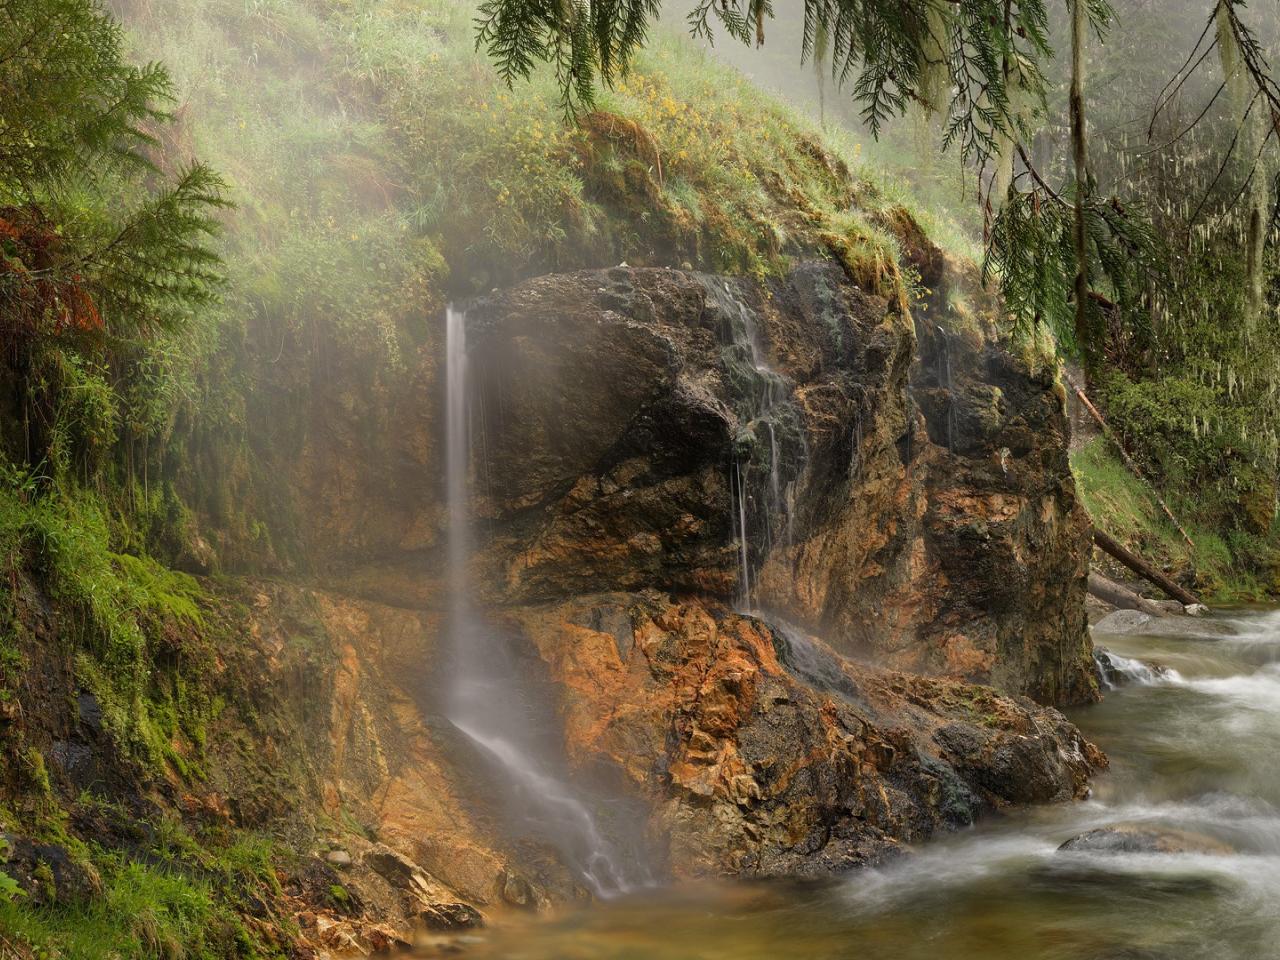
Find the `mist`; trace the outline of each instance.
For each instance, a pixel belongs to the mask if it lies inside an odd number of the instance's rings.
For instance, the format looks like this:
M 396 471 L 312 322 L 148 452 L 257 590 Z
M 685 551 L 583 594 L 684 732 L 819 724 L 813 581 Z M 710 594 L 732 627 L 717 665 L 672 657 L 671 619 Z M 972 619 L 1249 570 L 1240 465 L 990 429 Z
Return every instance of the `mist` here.
M 753 2 L 530 5 L 509 0 L 0 0 L 0 928 L 0 955 L 68 960 L 405 957 L 805 960 L 867 954 L 933 960 L 1269 957 L 1275 943 L 1280 787 L 1269 752 L 1277 729 L 1280 571 L 1280 177 L 1277 7 L 1265 2 Z M 709 13 L 715 41 L 690 32 L 696 11 Z

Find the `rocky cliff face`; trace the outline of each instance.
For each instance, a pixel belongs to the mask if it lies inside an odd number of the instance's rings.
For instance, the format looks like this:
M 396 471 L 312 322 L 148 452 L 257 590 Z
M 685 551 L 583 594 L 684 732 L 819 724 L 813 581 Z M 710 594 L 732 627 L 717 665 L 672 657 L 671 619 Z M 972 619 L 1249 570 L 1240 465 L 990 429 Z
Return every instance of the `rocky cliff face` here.
M 1096 695 L 1083 610 L 1087 526 L 1066 465 L 1066 416 L 1053 380 L 949 315 L 940 254 L 924 247 L 917 269 L 932 295 L 909 310 L 860 288 L 836 263 L 810 262 L 767 282 L 627 267 L 537 278 L 469 305 L 475 605 L 546 683 L 572 778 L 628 800 L 656 875 L 813 875 L 885 858 L 910 842 L 1013 804 L 1072 799 L 1104 759 L 1050 706 Z M 410 923 L 462 927 L 495 912 L 587 895 L 551 848 L 507 830 L 498 789 L 478 775 L 439 705 L 446 623 L 442 331 L 431 332 L 399 378 L 365 396 L 337 364 L 280 460 L 319 587 L 249 580 L 208 585 L 226 606 L 224 630 L 239 639 L 209 664 L 230 707 L 207 730 L 203 778 L 142 786 L 155 803 L 189 806 L 198 820 L 284 834 L 299 853 L 273 909 L 298 914 L 304 939 L 320 952 L 387 945 Z M 76 758 L 110 758 L 107 733 L 76 718 L 33 733 L 67 797 L 100 775 Z M 52 697 L 78 695 L 64 676 Z
M 491 586 L 490 603 L 506 605 L 549 600 L 591 591 L 648 588 L 742 602 L 744 562 L 736 528 L 745 517 L 750 604 L 802 624 L 845 653 L 902 669 L 968 679 L 1055 703 L 1090 698 L 1094 684 L 1083 615 L 1086 519 L 1075 497 L 1066 457 L 1067 424 L 1054 382 L 976 334 L 945 333 L 922 308 L 919 361 L 911 322 L 899 309 L 858 289 L 832 264 L 807 264 L 768 286 L 664 271 L 620 270 L 543 278 L 483 301 L 470 315 L 482 419 L 477 469 L 478 507 L 493 532 L 475 579 Z M 735 354 L 735 324 L 750 316 L 759 356 L 747 367 Z
M 745 513 L 753 603 L 805 625 L 839 650 L 898 668 L 968 679 L 1054 703 L 1078 702 L 1095 696 L 1083 611 L 1087 520 L 1076 499 L 1066 457 L 1067 424 L 1052 374 L 1034 370 L 977 329 L 941 315 L 948 291 L 936 264 L 931 297 L 913 315 L 857 288 L 834 263 L 811 263 L 767 285 L 663 270 L 618 269 L 539 278 L 472 305 L 469 317 L 477 442 L 474 505 L 489 536 L 472 577 L 494 605 L 540 602 L 583 592 L 651 587 L 733 601 L 743 590 L 737 517 Z M 342 588 L 405 606 L 436 606 L 444 574 L 440 432 L 443 379 L 439 339 L 425 344 L 412 383 L 382 420 L 398 427 L 356 446 L 333 446 L 339 427 L 314 428 L 304 462 L 350 473 L 342 488 L 393 492 L 384 497 L 320 496 L 305 502 L 310 554 L 327 558 Z M 747 357 L 742 317 L 748 317 L 760 357 Z M 366 484 L 360 448 L 379 447 Z M 330 490 L 313 477 L 298 488 Z M 760 392 L 776 394 L 762 414 Z

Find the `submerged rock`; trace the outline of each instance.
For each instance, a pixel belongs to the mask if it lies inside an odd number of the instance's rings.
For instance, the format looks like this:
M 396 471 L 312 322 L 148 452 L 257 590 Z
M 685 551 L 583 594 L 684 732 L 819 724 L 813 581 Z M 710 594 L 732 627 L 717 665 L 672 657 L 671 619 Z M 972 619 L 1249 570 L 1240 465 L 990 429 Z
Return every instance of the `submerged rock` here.
M 1235 852 L 1230 846 L 1209 836 L 1193 832 L 1155 826 L 1137 825 L 1116 825 L 1092 830 L 1064 842 L 1058 849 L 1065 852 L 1132 854 L 1180 854 L 1191 853 L 1221 855 Z
M 1210 638 L 1230 635 L 1232 629 L 1226 624 L 1203 619 L 1201 614 L 1183 618 L 1175 617 L 1160 617 L 1157 627 L 1154 616 L 1135 610 L 1119 609 L 1109 614 L 1094 624 L 1091 629 L 1095 635 L 1140 635 L 1149 631 L 1157 632 L 1162 636 L 1181 635 Z

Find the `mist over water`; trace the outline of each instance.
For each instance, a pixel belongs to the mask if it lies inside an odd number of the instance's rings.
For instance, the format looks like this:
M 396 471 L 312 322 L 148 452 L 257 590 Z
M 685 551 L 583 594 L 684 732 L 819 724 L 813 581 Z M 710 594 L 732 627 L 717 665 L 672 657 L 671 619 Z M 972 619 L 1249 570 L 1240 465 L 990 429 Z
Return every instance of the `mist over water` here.
M 577 877 L 598 897 L 609 898 L 631 889 L 640 871 L 624 864 L 621 854 L 603 834 L 591 809 L 571 784 L 563 754 L 562 733 L 547 692 L 537 690 L 527 662 L 516 655 L 517 645 L 475 609 L 467 567 L 473 550 L 469 479 L 471 464 L 469 384 L 465 313 L 450 305 L 446 319 L 446 475 L 450 653 L 445 694 L 447 720 L 475 746 L 478 760 L 494 772 L 493 787 L 502 794 L 501 814 L 512 833 L 551 845 Z
M 652 958 L 658 960 L 742 960 L 879 957 L 897 960 L 1264 960 L 1280 956 L 1280 768 L 1274 753 L 1280 738 L 1280 613 L 1246 612 L 1211 617 L 1200 626 L 1160 636 L 1160 620 L 1149 624 L 1150 636 L 1106 637 L 1110 656 L 1124 677 L 1102 704 L 1072 711 L 1071 719 L 1108 752 L 1112 764 L 1086 802 L 1034 809 L 985 821 L 974 829 L 932 841 L 896 862 L 819 885 L 705 885 L 642 893 L 534 926 L 506 926 L 467 946 L 465 955 L 483 958 Z M 1116 827 L 1158 832 L 1178 840 L 1171 852 L 1058 848 L 1086 832 Z M 783 627 L 794 670 L 817 681 L 831 676 L 820 649 L 793 628 Z

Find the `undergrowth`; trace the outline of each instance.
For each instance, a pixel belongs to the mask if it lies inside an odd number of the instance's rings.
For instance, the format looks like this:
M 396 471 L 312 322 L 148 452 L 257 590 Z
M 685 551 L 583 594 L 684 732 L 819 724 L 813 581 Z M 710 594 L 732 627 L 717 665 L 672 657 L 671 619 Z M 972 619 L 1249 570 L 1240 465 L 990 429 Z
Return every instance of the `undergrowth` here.
M 1080 496 L 1094 524 L 1176 578 L 1183 578 L 1193 583 L 1206 601 L 1220 603 L 1259 601 L 1280 588 L 1276 579 L 1280 566 L 1268 537 L 1201 519 L 1203 515 L 1195 497 L 1164 492 L 1165 498 L 1188 532 L 1195 548 L 1189 547 L 1158 506 L 1151 487 L 1133 475 L 1110 448 L 1106 438 L 1095 438 L 1072 453 L 1071 464 Z M 1126 571 L 1116 569 L 1115 574 L 1126 577 Z

